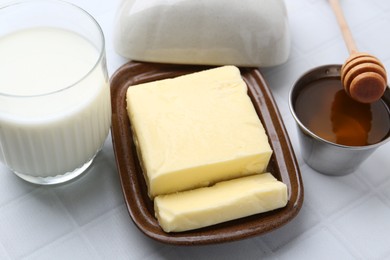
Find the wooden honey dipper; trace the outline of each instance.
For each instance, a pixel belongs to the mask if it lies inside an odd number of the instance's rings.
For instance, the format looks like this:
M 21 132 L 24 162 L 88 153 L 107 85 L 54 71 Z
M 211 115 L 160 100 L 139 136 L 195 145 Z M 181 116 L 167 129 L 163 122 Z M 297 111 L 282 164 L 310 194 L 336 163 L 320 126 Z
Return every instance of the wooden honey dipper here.
M 338 0 L 328 0 L 331 6 L 339 24 L 342 34 L 350 55 L 341 68 L 341 78 L 345 91 L 355 100 L 364 103 L 371 103 L 380 99 L 386 89 L 387 83 L 387 79 L 385 67 L 383 65 L 376 57 L 366 53 L 358 52 L 358 51 L 344 16 Z

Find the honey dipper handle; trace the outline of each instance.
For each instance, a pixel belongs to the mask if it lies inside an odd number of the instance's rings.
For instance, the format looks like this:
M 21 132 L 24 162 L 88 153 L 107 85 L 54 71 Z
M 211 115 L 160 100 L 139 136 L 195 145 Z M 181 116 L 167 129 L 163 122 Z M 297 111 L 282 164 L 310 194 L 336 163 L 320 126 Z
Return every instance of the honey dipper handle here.
M 335 15 L 341 31 L 345 42 L 347 47 L 350 54 L 357 52 L 357 48 L 352 36 L 351 32 L 346 21 L 341 8 L 340 4 L 338 0 L 329 0 L 329 2 L 333 11 Z

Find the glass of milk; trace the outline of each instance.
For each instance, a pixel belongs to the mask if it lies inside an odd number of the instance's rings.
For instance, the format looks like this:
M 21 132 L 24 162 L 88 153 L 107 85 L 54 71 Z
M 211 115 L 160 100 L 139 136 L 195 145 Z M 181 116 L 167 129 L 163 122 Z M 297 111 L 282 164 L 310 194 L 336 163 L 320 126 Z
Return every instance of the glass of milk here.
M 109 81 L 106 67 L 104 37 L 100 27 L 93 17 L 83 10 L 69 3 L 52 0 L 37 0 L 35 1 L 19 1 L 0 7 L 0 162 L 4 164 L 17 175 L 27 181 L 39 184 L 55 184 L 64 182 L 74 178 L 86 170 L 106 140 L 111 124 L 111 110 Z

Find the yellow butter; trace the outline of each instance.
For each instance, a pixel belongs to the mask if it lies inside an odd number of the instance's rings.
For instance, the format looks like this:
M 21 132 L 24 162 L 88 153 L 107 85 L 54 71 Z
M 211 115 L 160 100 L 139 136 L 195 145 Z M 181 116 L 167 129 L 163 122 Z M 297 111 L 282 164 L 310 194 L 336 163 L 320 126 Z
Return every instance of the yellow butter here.
M 157 196 L 154 200 L 155 215 L 160 225 L 165 232 L 178 232 L 200 228 L 247 216 L 272 210 L 286 206 L 288 200 L 287 195 L 287 188 L 285 184 L 277 180 L 269 173 L 263 173 L 218 183 L 213 186 L 165 195 Z
M 127 108 L 133 131 L 134 138 L 142 165 L 150 197 L 152 198 L 160 194 L 164 194 L 207 186 L 216 182 L 257 173 L 261 173 L 265 171 L 272 153 L 266 134 L 247 93 L 247 87 L 241 76 L 240 71 L 235 66 L 225 66 L 170 79 L 162 80 L 129 87 L 127 94 Z

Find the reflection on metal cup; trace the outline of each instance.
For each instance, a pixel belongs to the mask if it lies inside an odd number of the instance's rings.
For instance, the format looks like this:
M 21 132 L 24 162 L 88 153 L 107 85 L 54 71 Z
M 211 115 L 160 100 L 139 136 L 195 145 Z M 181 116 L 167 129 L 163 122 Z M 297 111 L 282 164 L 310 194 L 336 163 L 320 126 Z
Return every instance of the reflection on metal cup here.
M 350 106 L 362 106 L 364 104 L 345 102 L 349 97 L 345 97 L 343 106 L 334 102 L 340 102 L 337 97 L 342 89 L 340 78 L 340 71 L 341 65 L 326 65 L 310 70 L 299 78 L 290 92 L 289 101 L 290 110 L 297 124 L 299 140 L 304 161 L 312 168 L 324 174 L 338 176 L 345 175 L 354 172 L 376 149 L 390 140 L 390 90 L 386 89 L 384 96 L 378 102 L 367 107 L 354 108 Z M 337 118 L 338 126 L 333 118 Z M 340 110 L 334 111 L 336 106 Z

